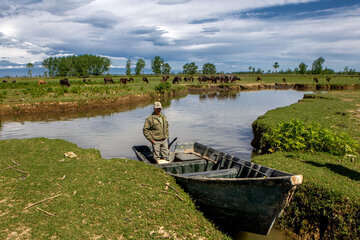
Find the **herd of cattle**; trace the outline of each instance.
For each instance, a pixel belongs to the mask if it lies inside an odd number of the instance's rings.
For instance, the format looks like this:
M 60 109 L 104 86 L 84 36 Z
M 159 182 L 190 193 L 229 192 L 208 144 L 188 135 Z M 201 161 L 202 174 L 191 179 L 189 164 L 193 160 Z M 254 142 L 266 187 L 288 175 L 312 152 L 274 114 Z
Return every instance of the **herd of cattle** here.
M 203 75 L 198 77 L 197 79 L 200 83 L 204 82 L 215 83 L 233 83 L 237 81 L 235 80 L 242 80 L 233 74 L 229 75 L 209 76 L 207 76 Z M 189 77 L 185 77 L 181 78 L 180 76 L 175 76 L 172 81 L 173 84 L 179 84 L 179 82 L 183 80 L 186 82 L 193 82 L 194 80 L 193 76 Z M 127 84 L 129 82 L 134 82 L 134 79 L 132 77 L 126 78 L 128 77 L 123 77 L 122 79 L 121 77 L 119 82 L 123 84 Z M 64 79 L 59 80 L 60 85 L 69 87 L 70 86 L 70 82 L 68 78 L 64 78 Z M 113 84 L 116 82 L 111 78 L 104 78 L 104 84 Z M 171 76 L 164 76 L 161 78 L 161 82 L 167 82 L 170 77 Z M 46 84 L 48 83 L 44 80 L 38 80 L 37 84 L 39 85 Z M 90 82 L 92 81 L 87 77 L 83 77 L 83 83 Z M 149 81 L 147 77 L 143 77 L 143 82 L 147 84 Z M 318 83 L 319 81 L 317 77 L 314 77 L 313 79 L 315 83 Z M 329 83 L 331 79 L 330 77 L 326 77 L 326 81 Z M 262 79 L 261 77 L 257 77 L 256 81 L 261 81 Z M 2 80 L 2 83 L 6 83 L 9 81 L 5 80 Z M 283 82 L 286 83 L 286 78 L 282 78 Z M 12 83 L 16 83 L 16 80 L 12 80 Z

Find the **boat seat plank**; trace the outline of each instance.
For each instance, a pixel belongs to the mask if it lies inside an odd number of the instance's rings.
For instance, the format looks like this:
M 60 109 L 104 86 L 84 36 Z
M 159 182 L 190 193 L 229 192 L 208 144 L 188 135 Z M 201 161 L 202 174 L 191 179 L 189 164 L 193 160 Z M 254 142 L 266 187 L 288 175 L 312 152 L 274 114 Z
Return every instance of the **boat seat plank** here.
M 166 171 L 164 172 L 175 174 L 181 174 L 193 172 L 201 172 L 206 170 L 207 165 L 207 161 L 202 159 L 198 160 L 189 161 L 179 162 L 175 162 L 163 164 L 156 165 L 161 168 Z
M 206 178 L 236 178 L 236 177 L 238 173 L 239 169 L 235 168 L 230 168 L 232 169 L 224 169 L 212 171 L 197 172 L 182 174 L 183 177 L 189 177 Z
M 175 157 L 174 161 L 176 162 L 177 161 L 187 161 L 198 160 L 202 159 L 202 158 L 193 154 L 189 153 L 177 153 L 176 155 L 175 153 Z

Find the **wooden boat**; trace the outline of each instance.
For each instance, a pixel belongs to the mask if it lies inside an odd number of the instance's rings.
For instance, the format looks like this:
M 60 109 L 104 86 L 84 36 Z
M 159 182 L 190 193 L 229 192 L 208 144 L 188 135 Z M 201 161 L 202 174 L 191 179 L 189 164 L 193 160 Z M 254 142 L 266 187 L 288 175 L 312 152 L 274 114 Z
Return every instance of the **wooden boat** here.
M 178 143 L 170 156 L 170 162 L 163 164 L 156 164 L 152 154 L 151 149 L 147 146 L 134 146 L 133 149 L 138 159 L 161 168 L 176 179 L 177 183 L 183 187 L 196 201 L 196 203 L 209 209 L 216 215 L 220 215 L 226 217 L 227 221 L 232 223 L 236 222 L 237 228 L 246 231 L 266 235 L 269 233 L 277 217 L 279 217 L 284 209 L 290 201 L 297 186 L 301 184 L 303 179 L 302 175 L 296 175 L 280 171 L 247 161 L 216 150 L 196 142 L 191 143 Z

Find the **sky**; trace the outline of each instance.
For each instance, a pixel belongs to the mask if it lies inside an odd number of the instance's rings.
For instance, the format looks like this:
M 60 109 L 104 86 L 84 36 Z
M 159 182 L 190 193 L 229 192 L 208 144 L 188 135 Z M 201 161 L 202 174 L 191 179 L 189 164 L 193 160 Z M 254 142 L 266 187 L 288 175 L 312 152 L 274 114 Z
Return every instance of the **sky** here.
M 145 59 L 146 68 L 151 68 L 150 61 L 156 56 L 161 56 L 171 67 L 173 71 L 182 71 L 185 63 L 195 62 L 201 70 L 204 63 L 213 63 L 218 71 L 228 72 L 247 71 L 250 66 L 264 70 L 273 70 L 274 63 L 278 61 L 279 69 L 295 69 L 302 61 L 310 67 L 312 62 L 319 57 L 325 58 L 324 66 L 341 72 L 346 66 L 360 72 L 360 0 L 215 0 L 42 0 L 0 0 L 0 69 L 26 68 L 26 63 L 32 62 L 37 68 L 45 58 L 72 55 L 91 54 L 109 57 L 112 62 L 112 68 L 124 68 L 127 59 L 131 59 L 134 66 L 139 58 Z

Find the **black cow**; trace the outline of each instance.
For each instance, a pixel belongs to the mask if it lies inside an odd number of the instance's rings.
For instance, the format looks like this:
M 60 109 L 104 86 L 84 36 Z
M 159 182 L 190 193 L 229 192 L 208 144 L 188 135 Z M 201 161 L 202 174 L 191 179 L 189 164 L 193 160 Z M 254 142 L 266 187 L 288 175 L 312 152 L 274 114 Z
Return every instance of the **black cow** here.
M 128 78 L 120 78 L 120 83 L 127 84 Z
M 179 85 L 179 80 L 181 80 L 181 78 L 177 76 L 175 76 L 172 82 L 173 84 L 178 83 Z
M 314 77 L 316 78 L 313 79 L 315 83 L 318 83 L 318 81 L 319 83 L 318 78 Z
M 143 77 L 143 82 L 148 84 L 149 82 L 147 78 L 148 77 Z
M 261 81 L 263 79 L 261 77 L 257 77 L 256 81 Z
M 4 80 L 1 82 L 6 83 L 7 83 L 7 80 Z
M 70 82 L 69 82 L 68 78 L 65 78 L 60 80 L 60 85 L 63 86 L 68 86 L 69 87 L 70 86 Z

